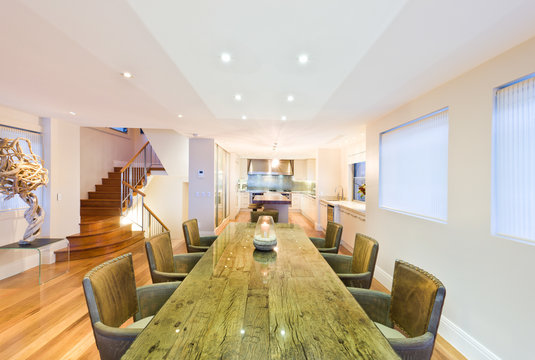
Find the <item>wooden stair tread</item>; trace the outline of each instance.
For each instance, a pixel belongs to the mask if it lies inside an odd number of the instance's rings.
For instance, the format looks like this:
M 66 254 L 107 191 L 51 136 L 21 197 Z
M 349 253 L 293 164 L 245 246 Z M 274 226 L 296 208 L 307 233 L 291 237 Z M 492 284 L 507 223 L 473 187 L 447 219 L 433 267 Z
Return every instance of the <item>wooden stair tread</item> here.
M 70 249 L 70 259 L 75 260 L 94 257 L 104 255 L 114 251 L 120 250 L 133 244 L 144 239 L 144 235 L 141 230 L 139 233 L 121 242 L 117 242 L 109 245 L 91 248 L 79 249 Z M 55 251 L 56 258 L 56 262 L 67 261 L 67 248 L 59 249 L 60 250 Z
M 144 237 L 144 231 L 133 231 L 129 230 L 125 232 L 112 237 L 107 239 L 100 239 L 97 241 L 93 239 L 78 239 L 71 242 L 71 251 L 89 250 L 104 247 L 106 247 L 132 240 L 134 238 L 140 236 Z
M 82 232 L 80 233 L 67 236 L 68 239 L 75 238 L 80 238 L 89 236 L 102 235 L 110 233 L 131 226 L 131 224 L 127 224 L 123 225 L 117 224 L 119 225 L 112 225 L 104 227 L 101 229 L 92 231 Z
M 110 221 L 115 220 L 120 221 L 120 216 L 116 216 L 96 215 L 87 215 L 82 217 L 80 225 L 85 224 L 89 224 L 106 221 Z

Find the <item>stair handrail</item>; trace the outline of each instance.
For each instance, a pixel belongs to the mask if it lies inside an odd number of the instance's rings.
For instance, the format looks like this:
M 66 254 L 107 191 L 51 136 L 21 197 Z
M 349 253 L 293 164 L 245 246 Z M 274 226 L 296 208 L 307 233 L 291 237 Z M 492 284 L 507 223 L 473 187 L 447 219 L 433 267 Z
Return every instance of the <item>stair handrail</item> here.
M 123 173 L 135 160 L 141 153 L 150 143 L 148 140 L 139 151 L 134 155 L 120 171 L 120 173 Z
M 121 168 L 120 173 L 121 201 L 121 215 L 127 218 L 142 229 L 149 237 L 166 232 L 170 232 L 169 228 L 164 224 L 144 202 L 146 194 L 138 188 L 144 187 L 147 183 L 148 177 L 148 173 L 153 165 L 153 151 L 149 141 L 147 141 L 126 164 Z
M 147 224 L 147 230 L 149 237 L 160 234 L 166 232 L 170 232 L 170 230 L 156 214 L 155 214 L 144 202 L 143 207 L 147 212 L 147 219 L 143 221 L 143 222 Z M 153 220 L 154 219 L 157 223 L 158 227 L 155 228 L 152 224 Z

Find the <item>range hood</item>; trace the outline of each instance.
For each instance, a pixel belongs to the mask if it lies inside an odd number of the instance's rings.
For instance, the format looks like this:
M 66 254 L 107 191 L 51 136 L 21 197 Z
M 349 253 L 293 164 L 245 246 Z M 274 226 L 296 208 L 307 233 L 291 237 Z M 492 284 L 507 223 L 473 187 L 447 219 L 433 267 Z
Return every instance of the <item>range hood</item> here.
M 292 176 L 294 173 L 294 160 L 279 160 L 278 164 L 273 164 L 273 160 L 269 159 L 248 159 L 248 174 L 255 175 L 253 174 L 272 175 L 288 175 Z

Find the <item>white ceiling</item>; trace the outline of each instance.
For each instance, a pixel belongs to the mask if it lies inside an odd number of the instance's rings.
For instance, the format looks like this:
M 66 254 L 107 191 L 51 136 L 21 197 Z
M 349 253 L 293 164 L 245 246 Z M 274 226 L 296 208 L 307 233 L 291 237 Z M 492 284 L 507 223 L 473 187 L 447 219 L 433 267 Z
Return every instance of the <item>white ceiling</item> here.
M 273 155 L 272 144 L 278 142 L 277 156 L 287 158 L 308 157 L 318 146 L 329 147 L 359 141 L 366 121 L 385 114 L 399 106 L 535 35 L 535 2 L 528 0 L 408 0 L 339 0 L 257 1 L 235 0 L 219 1 L 135 0 L 123 1 L 22 0 L 0 2 L 0 103 L 43 116 L 58 117 L 88 126 L 118 126 L 174 129 L 183 134 L 213 137 L 227 149 L 245 156 L 267 157 Z M 304 66 L 298 63 L 297 56 L 302 53 L 309 54 L 310 62 Z M 223 51 L 232 54 L 232 61 L 226 65 L 219 60 Z M 118 75 L 125 70 L 136 76 L 127 80 Z M 243 94 L 241 103 L 233 100 L 236 93 Z M 288 94 L 296 96 L 292 104 L 285 101 Z

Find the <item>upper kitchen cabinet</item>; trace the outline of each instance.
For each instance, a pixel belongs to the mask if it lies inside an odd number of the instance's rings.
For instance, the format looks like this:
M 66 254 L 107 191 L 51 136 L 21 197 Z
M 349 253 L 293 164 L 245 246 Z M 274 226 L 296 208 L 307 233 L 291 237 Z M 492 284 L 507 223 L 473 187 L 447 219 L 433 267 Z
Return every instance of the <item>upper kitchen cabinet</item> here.
M 294 161 L 294 180 L 298 180 L 300 181 L 304 180 L 315 181 L 315 171 L 316 163 L 315 159 L 300 159 Z

